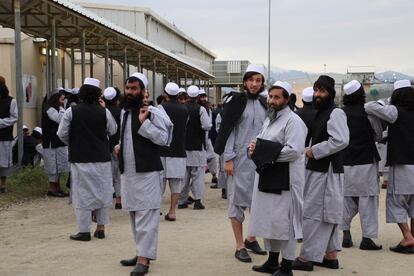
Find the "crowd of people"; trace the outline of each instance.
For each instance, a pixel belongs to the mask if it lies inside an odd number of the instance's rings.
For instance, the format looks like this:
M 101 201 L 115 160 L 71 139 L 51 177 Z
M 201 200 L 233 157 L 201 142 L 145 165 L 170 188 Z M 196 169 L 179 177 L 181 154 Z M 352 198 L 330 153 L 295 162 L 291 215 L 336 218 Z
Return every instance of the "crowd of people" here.
M 126 79 L 123 93 L 115 87 L 108 87 L 101 91 L 99 79 L 86 78 L 79 89 L 67 90 L 57 89 L 46 98 L 42 110 L 42 128 L 36 127 L 31 134 L 24 134 L 24 165 L 37 165 L 41 154 L 49 181 L 48 196 L 59 197 L 69 196 L 60 187 L 61 174 L 69 172 L 70 199 L 75 211 L 78 230 L 70 239 L 90 242 L 92 221 L 97 222 L 93 237 L 105 239 L 105 225 L 109 223 L 109 210 L 115 197 L 115 208 L 129 212 L 135 248 L 133 258 L 121 260 L 121 265 L 134 267 L 130 275 L 144 275 L 149 272 L 150 261 L 157 259 L 158 235 L 162 197 L 168 184 L 171 193 L 169 209 L 163 219 L 173 222 L 177 220 L 177 210 L 192 206 L 195 211 L 207 208 L 204 201 L 206 171 L 212 174 L 211 188 L 220 188 L 224 199 L 228 200 L 228 215 L 235 240 L 235 258 L 242 262 L 253 262 L 249 254 L 269 255 L 266 262 L 252 267 L 254 271 L 280 276 L 293 275 L 293 270 L 313 271 L 315 266 L 331 269 L 339 269 L 338 251 L 352 246 L 351 221 L 359 212 L 362 231 L 360 250 L 382 250 L 378 243 L 378 216 L 380 185 L 379 163 L 384 156 L 389 169 L 386 200 L 386 220 L 399 226 L 403 239 L 389 250 L 400 253 L 414 254 L 414 185 L 410 179 L 414 174 L 414 91 L 409 80 L 395 81 L 392 98 L 366 103 L 364 87 L 355 79 L 344 85 L 343 108 L 335 104 L 335 79 L 323 74 L 302 93 L 303 108 L 297 107 L 291 83 L 278 81 L 266 88 L 265 70 L 263 66 L 250 64 L 243 77 L 243 91 L 229 90 L 223 98 L 223 103 L 213 108 L 205 91 L 194 85 L 182 89 L 175 82 L 169 82 L 155 104 L 149 101 L 148 80 L 143 73 L 135 73 Z M 1 193 L 5 192 L 6 179 L 13 165 L 13 126 L 17 121 L 17 106 L 3 79 L 0 83 L 0 158 Z M 242 233 L 247 209 L 250 213 L 247 234 Z M 377 147 L 386 143 L 387 154 L 379 153 Z M 299 242 L 301 246 L 299 257 L 294 255 Z M 256 238 L 264 238 L 263 249 Z

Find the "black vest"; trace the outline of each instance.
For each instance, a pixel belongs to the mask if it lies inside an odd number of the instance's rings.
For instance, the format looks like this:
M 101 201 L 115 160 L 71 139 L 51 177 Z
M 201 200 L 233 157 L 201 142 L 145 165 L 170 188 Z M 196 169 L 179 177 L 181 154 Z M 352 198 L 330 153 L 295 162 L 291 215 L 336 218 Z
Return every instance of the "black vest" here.
M 205 140 L 206 134 L 201 125 L 200 116 L 200 110 L 201 106 L 199 104 L 190 102 L 187 105 L 189 115 L 189 119 L 187 124 L 186 137 L 186 150 L 191 151 L 202 151 L 206 146 Z
M 29 166 L 29 165 L 33 166 L 34 160 L 34 158 L 37 152 L 36 149 L 36 147 L 38 143 L 37 139 L 32 136 L 24 136 L 23 139 L 24 143 L 23 144 L 23 149 L 22 166 Z
M 106 110 L 99 105 L 82 103 L 72 107 L 72 119 L 70 128 L 69 145 L 69 161 L 73 163 L 107 162 L 111 160 L 110 155 L 108 150 L 109 146 L 109 142 L 107 134 L 107 126 Z
M 111 153 L 113 149 L 119 142 L 120 136 L 120 124 L 121 108 L 117 106 L 107 106 L 106 108 L 110 111 L 115 120 L 117 124 L 117 132 L 113 135 L 109 137 L 109 149 Z
M 10 108 L 11 102 L 13 98 L 9 96 L 0 100 L 0 119 L 8 118 L 10 115 Z M 10 141 L 14 140 L 13 135 L 13 129 L 14 123 L 13 125 L 3 128 L 0 129 L 0 141 Z
M 167 114 L 170 118 L 174 126 L 173 131 L 173 137 L 171 143 L 169 147 L 165 146 L 160 148 L 160 155 L 168 157 L 186 157 L 186 127 L 188 115 L 188 111 L 186 107 L 178 102 L 177 100 L 173 99 L 172 100 L 163 102 L 162 105 Z
M 414 165 L 414 111 L 407 111 L 401 108 L 397 108 L 398 110 L 398 117 L 395 123 L 389 125 L 388 136 L 387 159 L 387 166 L 400 165 Z
M 56 133 L 58 129 L 59 125 L 59 124 L 52 120 L 51 120 L 47 114 L 47 110 L 54 107 L 50 107 L 46 106 L 43 110 L 42 117 L 41 126 L 42 124 L 42 144 L 43 148 L 49 148 L 49 147 L 53 148 L 62 147 L 66 146 L 59 138 Z
M 317 112 L 317 113 L 313 122 L 311 126 L 311 132 L 312 146 L 314 145 L 328 140 L 329 136 L 327 129 L 327 123 L 330 117 L 330 115 L 335 108 L 334 106 L 331 107 Z M 317 160 L 313 158 L 308 160 L 306 167 L 309 170 L 326 173 L 329 169 L 330 163 L 332 163 L 333 171 L 335 173 L 344 173 L 343 165 L 343 161 L 341 151 L 321 159 Z
M 375 143 L 375 133 L 369 121 L 363 105 L 344 106 L 343 109 L 347 117 L 347 123 L 350 134 L 350 138 L 348 147 L 344 149 L 342 153 L 344 165 L 351 166 L 358 165 L 371 164 L 375 161 L 379 161 L 380 159 Z
M 125 130 L 125 123 L 126 123 L 128 114 L 131 113 L 131 132 L 133 143 L 136 171 L 138 173 L 146 172 L 159 171 L 163 170 L 159 152 L 159 146 L 155 144 L 150 140 L 138 134 L 138 131 L 141 126 L 141 124 L 138 119 L 138 115 L 137 111 L 126 111 L 123 116 L 123 120 L 121 128 L 121 146 L 120 153 L 119 166 L 121 174 L 124 172 L 124 166 L 123 149 Z
M 311 136 L 311 132 L 310 132 L 312 121 L 313 121 L 316 114 L 316 111 L 313 106 L 312 103 L 308 103 L 304 102 L 304 104 L 303 108 L 297 109 L 295 112 L 303 121 L 305 124 L 308 130 L 307 136 L 305 142 L 305 146 L 308 146 Z

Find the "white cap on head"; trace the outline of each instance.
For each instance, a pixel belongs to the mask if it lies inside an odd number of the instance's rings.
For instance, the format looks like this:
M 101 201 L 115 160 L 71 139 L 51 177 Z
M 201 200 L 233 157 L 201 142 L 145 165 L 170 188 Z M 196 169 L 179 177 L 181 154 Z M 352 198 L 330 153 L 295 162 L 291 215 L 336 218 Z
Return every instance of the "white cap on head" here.
M 351 81 L 344 85 L 344 94 L 346 95 L 350 95 L 354 93 L 359 89 L 361 88 L 361 84 L 356 80 L 351 80 Z
M 139 79 L 143 82 L 145 88 L 149 87 L 148 86 L 148 81 L 147 77 L 143 74 L 139 72 L 137 72 L 133 74 L 130 76 L 135 77 Z
M 194 98 L 198 96 L 199 94 L 199 88 L 197 86 L 193 85 L 192 85 L 188 87 L 187 92 L 189 96 L 189 97 Z
M 187 93 L 185 88 L 181 87 L 180 87 L 178 92 L 181 93 Z
M 204 89 L 202 88 L 200 88 L 199 93 L 199 95 L 206 95 L 206 93 Z
M 116 97 L 117 93 L 115 89 L 116 88 L 111 87 L 107 87 L 104 91 L 103 95 L 106 100 L 110 101 L 114 99 Z
M 272 86 L 277 86 L 281 87 L 287 91 L 289 95 L 289 97 L 292 93 L 292 86 L 287 82 L 280 81 L 276 81 Z
M 179 88 L 180 89 L 178 85 L 177 84 L 173 82 L 170 82 L 166 84 L 165 89 L 164 89 L 167 94 L 172 96 L 176 96 L 179 92 Z
M 401 89 L 399 88 L 411 87 L 411 82 L 408 80 L 399 80 L 394 83 L 394 90 Z
M 73 88 L 71 91 L 71 93 L 75 95 L 79 94 L 79 88 Z
M 42 134 L 42 128 L 41 128 L 37 126 L 38 127 L 35 127 L 33 131 L 35 131 L 39 133 L 40 134 Z
M 268 97 L 269 92 L 268 91 L 267 89 L 264 90 L 258 94 L 264 97 Z
M 247 67 L 245 74 L 246 73 L 251 72 L 255 72 L 261 74 L 264 78 L 265 80 L 266 78 L 265 69 L 263 65 L 251 64 Z
M 99 88 L 100 88 L 100 81 L 98 79 L 92 78 L 85 78 L 84 82 L 82 83 L 86 85 L 91 85 L 96 87 Z
M 304 102 L 311 102 L 313 101 L 313 97 L 314 91 L 313 87 L 306 87 L 302 92 L 302 98 Z
M 28 127 L 25 125 L 23 125 L 22 129 L 27 129 L 28 131 Z

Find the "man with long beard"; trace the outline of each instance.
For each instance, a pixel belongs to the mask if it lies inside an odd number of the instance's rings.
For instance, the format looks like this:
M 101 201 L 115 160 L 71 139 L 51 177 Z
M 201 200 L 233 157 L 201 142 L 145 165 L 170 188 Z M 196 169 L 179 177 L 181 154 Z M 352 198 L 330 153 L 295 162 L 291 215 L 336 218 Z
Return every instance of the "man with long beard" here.
M 278 81 L 269 89 L 267 118 L 259 135 L 249 144 L 249 154 L 257 167 L 252 200 L 252 204 L 249 225 L 249 235 L 254 236 L 264 237 L 265 250 L 269 251 L 268 260 L 262 265 L 252 267 L 255 272 L 272 273 L 276 276 L 287 276 L 292 275 L 292 263 L 295 258 L 296 239 L 303 237 L 301 228 L 304 181 L 304 157 L 305 141 L 307 130 L 302 120 L 289 108 L 289 99 L 292 89 L 289 83 Z M 280 268 L 278 262 L 280 251 L 283 256 Z M 296 200 L 298 195 L 301 200 Z
M 293 269 L 300 270 L 313 271 L 313 264 L 333 269 L 338 269 L 339 265 L 336 252 L 341 250 L 338 225 L 342 224 L 343 198 L 343 164 L 341 151 L 349 145 L 349 132 L 345 113 L 340 109 L 335 107 L 335 80 L 329 76 L 321 75 L 314 84 L 314 90 L 313 103 L 317 112 L 311 127 L 311 146 L 305 150 L 308 160 L 305 173 L 305 182 L 303 214 L 303 243 L 300 255 L 293 263 Z
M 157 248 L 159 217 L 161 202 L 161 184 L 162 177 L 161 173 L 163 169 L 160 157 L 160 146 L 167 146 L 171 142 L 172 134 L 172 123 L 166 114 L 157 108 L 143 105 L 143 92 L 145 88 L 143 81 L 135 76 L 131 76 L 125 82 L 125 105 L 121 115 L 120 147 L 115 149 L 119 151 L 119 166 L 121 174 L 121 188 L 122 208 L 130 213 L 132 229 L 136 247 L 136 257 L 126 260 L 122 260 L 121 264 L 125 266 L 136 266 L 130 275 L 134 276 L 145 275 L 149 269 L 149 261 L 157 258 Z
M 100 239 L 105 238 L 104 228 L 109 222 L 109 208 L 112 203 L 112 180 L 111 159 L 109 151 L 109 142 L 108 135 L 112 135 L 116 133 L 117 129 L 117 125 L 109 110 L 105 109 L 105 105 L 101 97 L 101 90 L 99 87 L 99 80 L 91 78 L 86 78 L 80 89 L 79 95 L 81 103 L 67 109 L 64 114 L 59 126 L 57 133 L 58 137 L 69 147 L 69 161 L 71 164 L 71 189 L 73 205 L 76 210 L 76 215 L 79 229 L 79 233 L 70 236 L 71 240 L 86 241 L 91 241 L 90 231 L 91 219 L 91 212 L 94 210 L 97 222 L 97 226 L 94 236 Z
M 251 206 L 251 201 L 256 167 L 251 159 L 247 158 L 246 149 L 250 142 L 259 134 L 266 116 L 266 99 L 258 94 L 264 90 L 265 82 L 265 78 L 264 67 L 260 65 L 249 65 L 243 77 L 243 83 L 245 92 L 236 94 L 229 98 L 225 104 L 223 114 L 223 118 L 217 138 L 216 137 L 215 152 L 220 155 L 224 153 L 224 169 L 228 176 L 228 197 L 229 201 L 228 216 L 230 218 L 233 231 L 236 242 L 236 247 L 235 258 L 242 262 L 250 262 L 252 261 L 246 249 L 250 249 L 254 253 L 262 255 L 267 254 L 261 248 L 255 237 L 248 237 L 243 241 L 243 222 L 245 218 L 244 211 Z
M 391 97 L 391 102 L 388 106 L 382 101 L 366 103 L 365 108 L 367 114 L 375 116 L 385 121 L 389 124 L 388 131 L 387 166 L 389 166 L 389 181 L 387 186 L 386 205 L 386 223 L 397 223 L 402 233 L 403 239 L 396 246 L 390 247 L 390 250 L 398 253 L 409 254 L 414 254 L 414 186 L 413 182 L 414 170 L 414 93 L 410 80 L 401 80 L 394 83 L 394 90 Z M 411 230 L 407 220 L 408 217 L 411 221 Z

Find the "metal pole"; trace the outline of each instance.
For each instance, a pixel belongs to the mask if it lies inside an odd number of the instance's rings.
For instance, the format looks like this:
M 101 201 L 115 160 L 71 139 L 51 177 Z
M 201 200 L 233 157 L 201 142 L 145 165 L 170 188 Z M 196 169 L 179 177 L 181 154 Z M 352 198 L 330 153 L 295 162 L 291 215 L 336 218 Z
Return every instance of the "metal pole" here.
M 156 73 L 156 59 L 154 59 L 153 62 L 153 67 L 152 84 L 152 91 L 153 89 L 152 94 L 153 101 L 154 103 L 156 102 L 155 95 L 155 89 Z
M 73 47 L 72 45 L 71 52 L 71 85 L 73 89 L 75 86 L 75 52 Z
M 56 61 L 56 22 L 55 17 L 52 17 L 51 21 L 52 29 L 51 45 L 52 49 L 51 47 L 52 66 L 51 70 L 52 84 L 52 89 L 58 88 L 57 87 L 57 79 L 56 68 L 57 70 Z
M 108 87 L 109 85 L 109 44 L 108 40 L 106 40 L 105 45 L 105 87 Z
M 110 85 L 113 86 L 114 86 L 113 75 L 114 77 L 113 70 L 113 60 L 111 57 L 110 68 Z
M 181 86 L 179 75 L 179 70 L 177 66 L 176 71 L 176 80 L 178 85 Z
M 62 87 L 65 88 L 65 54 L 66 52 L 64 48 L 62 50 L 61 67 L 61 75 L 62 83 Z
M 127 60 L 127 49 L 125 46 L 124 51 L 124 61 L 123 80 L 124 84 L 128 76 L 127 75 L 127 65 L 128 67 Z
M 14 0 L 14 4 L 15 34 L 15 53 L 16 61 L 15 59 L 16 81 L 16 96 L 18 111 L 17 133 L 18 135 L 18 164 L 21 165 L 23 153 L 23 115 L 24 117 L 23 110 L 23 95 L 22 78 L 21 41 L 21 21 L 20 4 L 20 0 Z
M 85 59 L 85 31 L 82 31 L 81 40 L 81 82 L 82 84 L 86 76 Z
M 46 58 L 45 56 L 46 62 L 46 94 L 48 99 L 50 96 L 51 91 L 50 84 L 50 57 L 49 52 L 50 50 L 48 41 L 46 39 Z
M 170 81 L 169 78 L 169 66 L 167 62 L 166 67 L 166 82 L 168 83 Z
M 270 59 L 271 39 L 271 0 L 269 0 L 269 11 L 268 34 L 268 75 L 267 77 L 269 83 L 270 81 L 270 69 L 271 63 Z
M 90 77 L 93 78 L 93 68 L 94 64 L 93 59 L 93 53 L 91 50 L 90 55 L 90 62 L 89 60 L 90 66 Z
M 185 71 L 185 89 L 187 89 L 187 71 Z
M 139 51 L 138 54 L 138 69 L 137 67 L 139 73 L 140 71 L 142 74 L 141 59 L 141 51 Z

